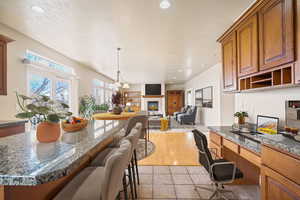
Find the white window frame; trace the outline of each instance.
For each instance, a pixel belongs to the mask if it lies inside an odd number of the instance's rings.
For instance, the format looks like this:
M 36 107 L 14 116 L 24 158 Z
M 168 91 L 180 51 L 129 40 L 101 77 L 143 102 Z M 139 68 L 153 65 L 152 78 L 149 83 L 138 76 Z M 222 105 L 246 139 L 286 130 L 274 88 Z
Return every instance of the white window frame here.
M 106 103 L 110 105 L 111 105 L 111 99 L 108 103 L 107 100 L 107 92 L 111 92 L 112 95 L 115 91 L 115 88 L 110 86 L 113 84 L 111 83 L 109 83 L 104 81 L 100 79 L 93 79 L 92 82 L 92 93 L 93 95 L 96 99 L 97 102 L 97 95 L 95 93 L 95 89 L 99 89 L 103 90 L 103 98 L 104 102 L 100 102 L 100 104 Z M 96 85 L 95 82 L 96 81 L 98 81 L 103 82 L 103 86 Z M 108 97 L 111 98 L 111 95 Z
M 77 115 L 78 111 L 77 105 L 79 101 L 75 100 L 78 99 L 78 91 L 77 93 L 78 85 L 78 78 L 75 74 L 73 70 L 72 69 L 72 74 L 57 70 L 46 65 L 44 65 L 38 62 L 28 62 L 30 63 L 26 64 L 27 70 L 27 76 L 26 80 L 27 88 L 27 95 L 31 95 L 30 92 L 30 80 L 31 74 L 35 74 L 48 78 L 52 81 L 51 90 L 51 97 L 55 97 L 55 92 L 56 82 L 61 80 L 69 82 L 70 87 L 69 90 L 69 101 L 70 111 Z M 44 57 L 42 58 L 46 59 L 51 60 L 49 59 Z M 35 55 L 39 56 L 39 55 L 35 53 Z M 57 62 L 53 61 L 51 61 L 55 63 Z

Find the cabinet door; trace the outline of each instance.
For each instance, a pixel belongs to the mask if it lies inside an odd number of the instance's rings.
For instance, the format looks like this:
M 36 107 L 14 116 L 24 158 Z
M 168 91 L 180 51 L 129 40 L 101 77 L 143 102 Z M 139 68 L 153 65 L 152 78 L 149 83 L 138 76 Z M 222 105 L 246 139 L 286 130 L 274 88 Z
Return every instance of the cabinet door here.
M 293 0 L 270 0 L 259 12 L 259 19 L 260 27 L 259 31 L 260 35 L 260 50 L 260 70 L 269 69 L 286 63 L 294 61 L 294 21 Z
M 223 83 L 224 91 L 232 91 L 237 90 L 237 80 L 236 61 L 236 34 L 235 32 L 230 35 L 223 41 L 222 42 L 222 50 L 223 70 Z
M 6 43 L 0 40 L 0 95 L 7 95 L 7 78 L 6 59 Z
M 269 168 L 265 166 L 262 166 L 261 171 L 262 182 L 261 189 L 261 199 L 264 200 L 299 200 L 300 198 L 300 186 L 297 184 L 291 181 L 285 177 Z
M 238 70 L 238 75 L 240 76 L 247 75 L 253 73 L 258 72 L 258 42 L 257 15 L 255 15 L 243 23 L 237 30 L 237 52 L 238 60 L 237 64 Z

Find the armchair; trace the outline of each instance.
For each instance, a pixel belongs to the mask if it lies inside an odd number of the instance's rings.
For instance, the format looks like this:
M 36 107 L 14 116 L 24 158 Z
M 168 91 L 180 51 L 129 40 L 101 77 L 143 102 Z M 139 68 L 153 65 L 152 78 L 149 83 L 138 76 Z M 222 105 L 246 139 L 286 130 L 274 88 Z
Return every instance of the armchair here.
M 178 112 L 174 112 L 173 114 L 175 118 L 176 121 L 178 121 L 178 116 L 179 114 L 183 114 L 186 113 L 190 106 L 188 105 L 187 105 L 181 109 L 182 110 Z
M 194 125 L 195 125 L 195 121 L 197 112 L 197 107 L 195 106 L 191 107 L 190 107 L 186 113 L 180 114 L 179 114 L 177 118 L 178 118 L 178 122 L 181 124 L 185 124 L 192 123 Z

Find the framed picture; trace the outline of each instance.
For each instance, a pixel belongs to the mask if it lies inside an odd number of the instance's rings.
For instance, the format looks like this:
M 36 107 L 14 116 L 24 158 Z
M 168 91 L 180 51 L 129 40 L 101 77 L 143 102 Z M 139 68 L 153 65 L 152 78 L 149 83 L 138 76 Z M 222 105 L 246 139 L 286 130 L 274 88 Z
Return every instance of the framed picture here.
M 195 105 L 198 106 L 202 107 L 211 108 L 213 107 L 213 87 L 211 86 L 207 87 L 204 88 L 200 89 L 199 89 L 195 91 Z

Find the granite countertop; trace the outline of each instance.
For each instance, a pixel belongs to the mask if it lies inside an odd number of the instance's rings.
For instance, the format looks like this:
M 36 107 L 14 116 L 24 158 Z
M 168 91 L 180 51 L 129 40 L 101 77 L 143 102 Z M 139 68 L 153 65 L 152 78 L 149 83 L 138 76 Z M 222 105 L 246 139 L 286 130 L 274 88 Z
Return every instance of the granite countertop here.
M 72 170 L 76 168 L 88 152 L 104 140 L 112 136 L 119 131 L 123 127 L 116 121 L 111 121 L 107 123 L 103 121 L 93 121 L 95 122 L 90 122 L 87 128 L 81 131 L 72 133 L 62 133 L 62 136 L 59 141 L 52 143 L 39 143 L 36 139 L 35 130 L 3 138 L 0 138 L 0 185 L 14 185 L 31 186 L 45 183 L 56 180 L 64 176 L 69 174 Z
M 29 121 L 25 120 L 0 120 L 0 128 L 5 127 L 13 126 L 27 123 Z
M 300 142 L 295 141 L 280 134 L 275 135 L 259 134 L 251 135 L 246 133 L 238 134 L 232 133 L 232 127 L 230 126 L 214 126 L 212 127 L 208 127 L 209 130 L 219 133 L 220 135 L 229 140 L 237 143 L 244 147 L 256 152 L 259 153 L 261 152 L 261 145 L 264 144 L 268 145 L 295 155 L 300 157 Z

